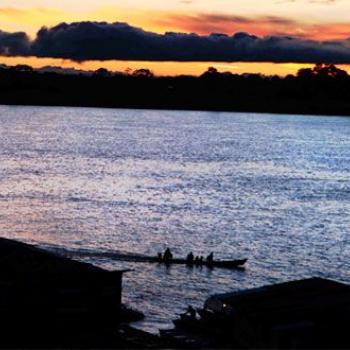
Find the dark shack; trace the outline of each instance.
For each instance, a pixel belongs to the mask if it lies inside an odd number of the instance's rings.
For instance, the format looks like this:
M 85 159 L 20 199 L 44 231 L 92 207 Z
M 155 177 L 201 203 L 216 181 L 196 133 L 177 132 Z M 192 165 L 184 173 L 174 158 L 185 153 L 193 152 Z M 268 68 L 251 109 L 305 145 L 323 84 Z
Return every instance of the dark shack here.
M 212 319 L 221 320 L 222 329 L 226 332 L 220 335 L 226 338 L 226 343 L 238 344 L 243 347 L 256 348 L 349 348 L 350 344 L 349 336 L 350 314 L 350 286 L 337 282 L 319 278 L 313 278 L 304 280 L 295 281 L 263 287 L 245 291 L 241 291 L 213 296 L 206 301 L 203 315 L 208 321 Z
M 73 346 L 72 339 L 76 339 L 77 344 L 84 346 L 81 340 L 99 331 L 114 327 L 118 324 L 121 307 L 122 271 L 107 271 L 91 265 L 61 257 L 27 244 L 0 238 L 0 308 L 1 312 L 0 323 L 1 334 L 0 341 L 0 347 L 37 347 L 64 346 Z M 88 341 L 89 345 L 93 347 L 93 343 Z

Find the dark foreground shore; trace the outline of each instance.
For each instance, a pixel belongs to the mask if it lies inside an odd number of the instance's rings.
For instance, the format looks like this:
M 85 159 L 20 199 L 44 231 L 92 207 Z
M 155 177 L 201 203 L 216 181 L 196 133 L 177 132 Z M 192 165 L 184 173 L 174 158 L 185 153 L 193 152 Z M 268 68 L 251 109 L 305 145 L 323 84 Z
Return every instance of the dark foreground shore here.
M 199 77 L 188 76 L 166 77 L 155 77 L 147 70 L 140 70 L 130 74 L 114 74 L 102 69 L 91 75 L 75 75 L 38 72 L 27 66 L 20 66 L 8 68 L 0 68 L 0 104 L 17 105 L 63 106 L 146 109 L 191 110 L 226 111 L 293 114 L 334 115 L 350 115 L 350 78 L 347 73 L 332 66 L 317 66 L 314 70 L 308 69 L 303 70 L 296 76 L 290 75 L 284 78 L 275 76 L 270 77 L 254 74 L 237 75 L 229 73 L 219 73 L 214 69 L 210 69 Z
M 0 343 L 0 348 L 153 348 L 157 348 L 166 346 L 158 337 L 129 327 L 128 322 L 138 318 L 140 313 L 126 309 L 121 305 L 122 282 L 123 271 L 109 271 L 101 269 L 92 265 L 72 260 L 44 251 L 33 246 L 6 239 L 0 237 L 0 308 L 1 312 L 0 325 L 1 332 Z
M 129 323 L 139 317 L 140 313 L 123 308 L 121 301 L 123 271 L 111 271 L 56 255 L 26 244 L 6 239 L 0 237 L 0 306 L 1 310 L 0 327 L 1 331 L 0 348 L 102 348 L 115 349 L 146 348 L 150 349 L 169 348 L 234 348 L 255 349 L 272 348 L 299 349 L 322 348 L 349 348 L 350 344 L 348 329 L 350 321 L 350 286 L 334 281 L 317 278 L 295 281 L 257 288 L 251 290 L 215 295 L 207 299 L 202 309 L 191 309 L 174 321 L 174 329 L 161 332 L 161 336 L 153 335 L 130 327 Z

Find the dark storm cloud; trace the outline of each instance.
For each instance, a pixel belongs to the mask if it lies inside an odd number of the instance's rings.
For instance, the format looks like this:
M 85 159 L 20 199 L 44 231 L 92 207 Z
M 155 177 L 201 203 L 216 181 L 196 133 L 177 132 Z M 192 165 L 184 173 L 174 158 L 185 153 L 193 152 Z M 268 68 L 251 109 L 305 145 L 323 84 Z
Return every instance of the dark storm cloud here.
M 125 23 L 80 22 L 69 24 L 64 23 L 52 28 L 44 28 L 39 31 L 36 39 L 31 43 L 30 54 L 23 44 L 24 53 L 40 57 L 66 58 L 78 61 L 120 59 L 118 60 L 167 61 L 245 61 L 296 62 L 304 63 L 309 62 L 350 63 L 350 40 L 321 42 L 284 36 L 271 36 L 262 38 L 244 33 L 237 33 L 232 36 L 222 34 L 200 35 L 195 34 L 175 33 L 156 34 L 129 25 Z M 21 45 L 16 46 L 16 42 L 13 38 L 10 50 L 1 52 L 16 55 L 20 54 Z M 22 41 L 26 42 L 24 34 Z
M 30 50 L 30 42 L 28 37 L 25 33 L 21 32 L 13 33 L 4 32 L 0 30 L 0 55 L 5 56 L 27 55 Z

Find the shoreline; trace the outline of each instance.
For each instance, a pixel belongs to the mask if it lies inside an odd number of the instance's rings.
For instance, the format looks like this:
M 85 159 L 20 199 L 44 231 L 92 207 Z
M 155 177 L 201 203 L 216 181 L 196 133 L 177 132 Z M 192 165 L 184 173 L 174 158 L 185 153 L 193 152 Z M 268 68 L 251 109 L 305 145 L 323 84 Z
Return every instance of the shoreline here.
M 107 72 L 96 71 L 92 76 L 37 72 L 33 68 L 20 66 L 0 69 L 0 104 L 10 105 L 51 106 L 139 109 L 231 112 L 312 115 L 329 115 L 350 116 L 350 76 L 333 66 L 324 65 L 310 70 L 303 70 L 295 76 L 278 77 L 255 74 L 244 74 L 240 75 L 220 73 L 213 69 L 209 69 L 199 77 L 189 76 L 157 77 L 146 70 L 141 74 L 111 74 Z
M 0 106 L 9 107 L 29 107 L 36 108 L 34 107 L 43 108 L 47 107 L 58 108 L 80 108 L 95 109 L 126 110 L 149 111 L 190 112 L 210 112 L 227 113 L 238 114 L 242 113 L 247 114 L 276 115 L 297 116 L 320 117 L 343 117 L 345 118 L 350 117 L 350 113 L 332 112 L 326 113 L 322 113 L 299 111 L 282 111 L 250 109 L 218 109 L 184 108 L 179 108 L 152 106 L 143 107 L 130 105 L 125 106 L 113 105 L 103 105 L 95 104 L 97 105 L 85 104 L 44 104 L 32 103 L 34 104 L 26 103 L 14 103 L 2 102 L 0 99 Z

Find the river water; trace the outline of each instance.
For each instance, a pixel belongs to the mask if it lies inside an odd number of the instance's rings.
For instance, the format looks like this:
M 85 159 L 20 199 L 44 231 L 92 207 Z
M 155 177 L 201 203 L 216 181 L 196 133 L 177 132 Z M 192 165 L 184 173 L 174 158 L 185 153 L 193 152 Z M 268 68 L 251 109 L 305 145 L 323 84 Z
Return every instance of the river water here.
M 83 260 L 111 269 L 132 269 L 124 277 L 123 302 L 146 313 L 146 319 L 136 326 L 153 332 L 171 326 L 171 320 L 189 305 L 200 306 L 211 294 L 236 290 L 304 277 L 321 276 L 350 283 L 350 118 L 311 116 L 204 112 L 124 110 L 73 108 L 16 107 L 1 106 L 0 112 L 0 235 L 50 248 L 147 254 L 153 255 L 169 246 L 177 256 L 184 256 L 191 250 L 200 256 L 213 251 L 218 258 L 249 258 L 245 271 L 213 270 L 175 266 L 168 269 L 163 266 L 112 261 L 106 258 L 87 258 Z

